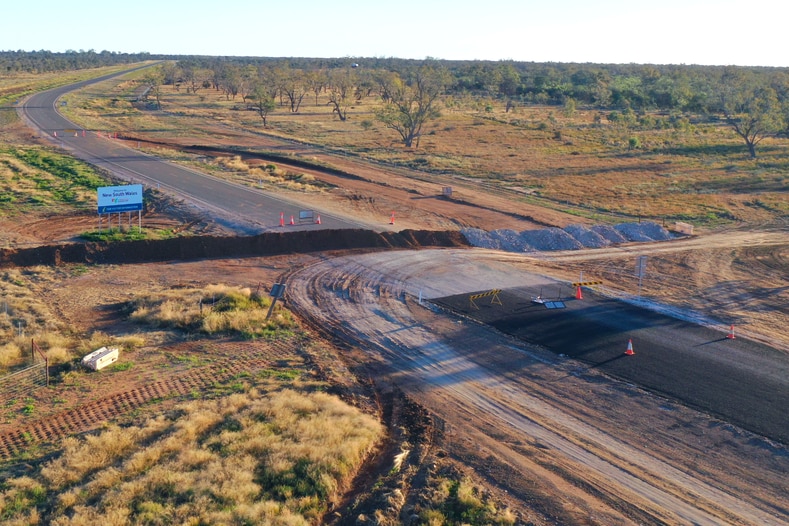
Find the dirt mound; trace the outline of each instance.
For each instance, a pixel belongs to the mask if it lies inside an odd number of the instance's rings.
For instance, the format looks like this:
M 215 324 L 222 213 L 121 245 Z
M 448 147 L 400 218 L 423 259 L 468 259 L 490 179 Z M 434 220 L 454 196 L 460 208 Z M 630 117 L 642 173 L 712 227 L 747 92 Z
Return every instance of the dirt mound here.
M 277 255 L 351 249 L 446 247 L 459 247 L 470 246 L 465 237 L 457 231 L 433 231 L 411 230 L 378 233 L 373 231 L 357 229 L 323 230 L 280 233 L 265 233 L 254 236 L 196 236 L 162 240 L 150 240 L 108 243 L 63 244 L 20 249 L 10 249 L 0 250 L 0 268 L 18 266 L 55 265 L 66 263 L 110 264 L 139 263 L 160 261 Z

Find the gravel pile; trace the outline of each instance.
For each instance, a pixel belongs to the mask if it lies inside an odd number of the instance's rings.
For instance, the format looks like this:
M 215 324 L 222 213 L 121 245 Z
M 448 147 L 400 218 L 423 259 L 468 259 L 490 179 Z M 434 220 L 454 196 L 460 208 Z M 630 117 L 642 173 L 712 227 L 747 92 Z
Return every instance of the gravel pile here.
M 489 232 L 475 228 L 469 228 L 460 230 L 472 246 L 513 252 L 571 250 L 586 248 L 598 248 L 625 242 L 638 242 L 659 241 L 671 239 L 671 235 L 666 229 L 655 223 L 649 222 L 625 223 L 612 226 L 600 225 L 589 227 L 581 225 L 570 225 L 564 229 L 552 228 L 519 232 L 509 229 L 502 229 Z
M 618 230 L 611 226 L 607 225 L 596 225 L 590 228 L 592 231 L 600 235 L 605 239 L 611 244 L 614 244 L 626 242 L 627 240 Z
M 523 231 L 520 236 L 526 244 L 539 251 L 572 250 L 583 248 L 583 244 L 577 240 L 567 232 L 558 228 L 549 228 L 547 229 Z
M 627 241 L 636 242 L 643 242 L 665 240 L 671 237 L 669 233 L 662 227 L 652 222 L 642 222 L 640 223 L 624 223 L 613 226 L 615 229 L 625 237 Z
M 510 229 L 501 229 L 490 232 L 489 235 L 493 240 L 494 244 L 497 241 L 502 250 L 514 252 L 522 252 L 534 249 L 521 237 L 521 233 Z
M 494 240 L 488 231 L 477 228 L 465 228 L 460 230 L 461 232 L 472 246 L 480 248 L 497 249 L 501 249 L 500 241 Z
M 660 225 L 652 222 L 642 222 L 641 225 L 642 231 L 654 241 L 663 241 L 671 239 L 673 237 L 670 232 Z
M 563 230 L 566 232 L 579 242 L 586 248 L 600 248 L 610 245 L 612 242 L 590 228 L 582 225 L 569 225 Z

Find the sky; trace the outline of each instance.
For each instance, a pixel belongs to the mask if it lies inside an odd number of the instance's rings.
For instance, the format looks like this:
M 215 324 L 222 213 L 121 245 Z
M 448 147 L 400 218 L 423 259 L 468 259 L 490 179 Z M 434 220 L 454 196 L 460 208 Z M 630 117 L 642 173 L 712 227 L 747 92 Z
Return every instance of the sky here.
M 785 20 L 789 7 L 784 0 L 432 0 L 229 0 L 225 1 L 181 0 L 37 0 L 29 2 L 11 1 L 0 10 L 0 51 L 51 51 L 84 50 L 183 55 L 284 57 L 393 57 L 410 59 L 483 60 L 508 60 L 533 62 L 730 65 L 789 67 Z

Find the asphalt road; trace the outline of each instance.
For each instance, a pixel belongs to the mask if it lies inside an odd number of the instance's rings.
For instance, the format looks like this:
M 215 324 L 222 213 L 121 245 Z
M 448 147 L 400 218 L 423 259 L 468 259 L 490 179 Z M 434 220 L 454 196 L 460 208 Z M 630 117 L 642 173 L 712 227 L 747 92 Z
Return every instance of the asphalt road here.
M 507 288 L 497 295 L 500 305 L 490 296 L 476 299 L 472 305 L 468 296 L 479 291 L 432 299 L 435 303 L 471 317 L 522 340 L 583 361 L 591 367 L 642 386 L 762 435 L 789 444 L 789 360 L 784 352 L 740 337 L 728 338 L 728 331 L 715 330 L 602 296 L 584 288 L 582 300 L 575 299 L 573 288 L 566 286 Z M 561 298 L 566 308 L 550 309 L 531 300 L 542 293 L 545 299 Z M 623 354 L 631 340 L 635 354 L 631 356 Z
M 20 105 L 19 110 L 23 118 L 40 133 L 81 159 L 93 165 L 111 172 L 118 178 L 131 184 L 142 184 L 146 187 L 154 187 L 194 204 L 219 219 L 225 226 L 246 234 L 254 234 L 268 231 L 289 230 L 366 228 L 370 226 L 353 222 L 312 207 L 308 209 L 299 203 L 257 190 L 227 182 L 156 158 L 127 147 L 114 139 L 115 133 L 110 130 L 84 130 L 62 116 L 58 111 L 60 97 L 66 93 L 120 75 L 113 74 L 32 95 Z M 313 210 L 313 217 L 300 221 L 300 216 L 308 216 L 307 210 Z M 279 226 L 283 218 L 285 226 Z M 316 223 L 319 214 L 321 222 Z M 291 225 L 291 215 L 295 224 Z

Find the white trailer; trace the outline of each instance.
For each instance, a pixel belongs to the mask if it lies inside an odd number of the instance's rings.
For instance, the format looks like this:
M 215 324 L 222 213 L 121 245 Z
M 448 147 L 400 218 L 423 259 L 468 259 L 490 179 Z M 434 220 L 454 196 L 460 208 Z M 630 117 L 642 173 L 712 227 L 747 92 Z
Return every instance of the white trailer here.
M 93 370 L 97 371 L 117 361 L 119 356 L 119 352 L 118 348 L 113 348 L 103 347 L 83 357 L 82 362 L 83 366 Z

